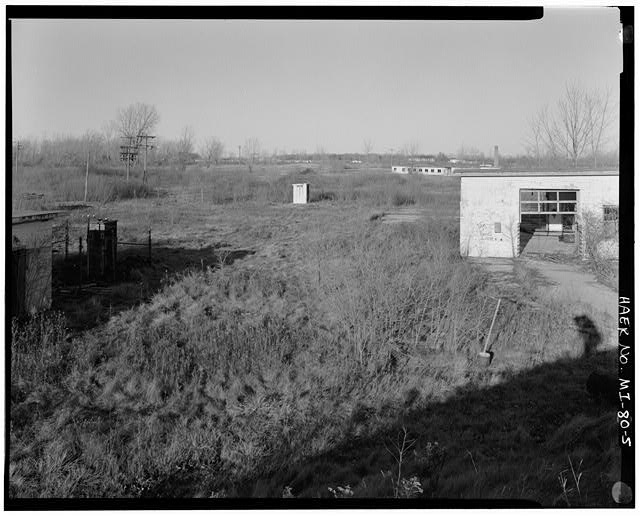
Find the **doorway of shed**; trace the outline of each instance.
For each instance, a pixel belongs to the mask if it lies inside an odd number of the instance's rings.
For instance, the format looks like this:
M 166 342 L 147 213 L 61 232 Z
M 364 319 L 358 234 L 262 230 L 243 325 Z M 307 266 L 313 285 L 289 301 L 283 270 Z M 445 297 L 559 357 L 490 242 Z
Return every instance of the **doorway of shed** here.
M 576 217 L 578 202 L 577 191 L 563 190 L 520 190 L 520 241 L 519 250 L 520 254 L 573 254 L 576 250 L 577 243 L 576 224 Z

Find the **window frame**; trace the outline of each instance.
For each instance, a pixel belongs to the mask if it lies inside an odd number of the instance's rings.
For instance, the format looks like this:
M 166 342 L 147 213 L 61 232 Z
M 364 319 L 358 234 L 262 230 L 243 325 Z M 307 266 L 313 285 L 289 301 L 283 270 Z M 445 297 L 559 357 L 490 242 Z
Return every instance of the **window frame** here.
M 578 206 L 578 190 L 560 189 L 534 189 L 526 188 L 519 190 L 519 207 L 520 215 L 541 215 L 576 214 Z M 573 210 L 567 210 L 562 208 L 573 204 Z M 523 194 L 536 194 L 527 198 L 523 199 Z M 573 194 L 573 199 L 567 199 L 567 194 Z M 534 211 L 531 208 L 534 204 L 538 210 Z M 523 209 L 523 205 L 527 205 L 527 209 Z M 561 196 L 565 198 L 560 200 Z M 546 198 L 551 196 L 551 199 Z

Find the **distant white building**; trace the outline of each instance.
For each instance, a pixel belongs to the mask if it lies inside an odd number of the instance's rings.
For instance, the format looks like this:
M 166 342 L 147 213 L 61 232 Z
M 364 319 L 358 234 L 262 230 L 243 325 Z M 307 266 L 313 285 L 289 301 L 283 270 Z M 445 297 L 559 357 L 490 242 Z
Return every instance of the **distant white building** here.
M 403 165 L 398 166 L 392 166 L 392 173 L 405 174 L 415 174 L 434 175 L 447 176 L 452 175 L 452 168 L 448 166 L 442 166 L 428 165 L 430 166 L 416 165 L 411 166 Z

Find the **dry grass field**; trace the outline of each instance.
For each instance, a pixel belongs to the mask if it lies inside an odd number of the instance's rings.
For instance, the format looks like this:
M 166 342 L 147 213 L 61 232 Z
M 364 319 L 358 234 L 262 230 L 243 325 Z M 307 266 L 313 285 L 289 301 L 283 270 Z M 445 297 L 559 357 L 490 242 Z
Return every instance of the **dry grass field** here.
M 369 497 L 480 499 L 526 499 L 548 506 L 611 506 L 610 490 L 620 463 L 615 413 L 608 405 L 591 402 L 583 386 L 591 370 L 615 371 L 615 355 L 606 352 L 583 357 L 584 342 L 562 304 L 535 304 L 535 291 L 523 287 L 519 299 L 503 304 L 492 333 L 493 364 L 484 366 L 477 360 L 489 328 L 498 291 L 486 272 L 458 256 L 459 178 L 393 176 L 380 170 L 344 170 L 313 164 L 306 166 L 152 170 L 146 187 L 134 178 L 128 185 L 108 170 L 92 173 L 89 199 L 94 207 L 69 212 L 73 243 L 84 232 L 87 214 L 117 219 L 120 239 L 144 242 L 149 226 L 153 236 L 152 259 L 122 249 L 117 283 L 97 293 L 88 288 L 73 297 L 54 294 L 54 311 L 12 324 L 9 495 L 15 497 Z M 80 169 L 46 170 L 33 168 L 14 178 L 14 208 L 51 208 L 59 201 L 78 201 L 84 197 L 84 174 Z M 422 215 L 416 223 L 384 224 L 382 215 L 404 206 L 416 207 Z M 291 205 L 291 182 L 311 183 L 311 204 Z M 55 270 L 73 277 L 73 262 Z M 23 199 L 29 191 L 46 194 L 36 201 Z

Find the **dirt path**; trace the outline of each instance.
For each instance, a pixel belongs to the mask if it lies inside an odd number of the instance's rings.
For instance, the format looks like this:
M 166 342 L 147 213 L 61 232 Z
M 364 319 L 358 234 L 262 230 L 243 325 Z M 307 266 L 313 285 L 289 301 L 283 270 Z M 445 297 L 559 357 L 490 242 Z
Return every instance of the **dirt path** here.
M 595 276 L 587 272 L 577 269 L 574 265 L 531 259 L 527 259 L 524 264 L 534 268 L 553 285 L 552 289 L 559 295 L 579 300 L 590 305 L 599 312 L 612 313 L 614 318 L 617 310 L 618 297 L 616 292 L 596 280 Z
M 616 336 L 616 325 L 618 305 L 618 296 L 615 291 L 597 281 L 594 275 L 582 270 L 571 264 L 559 263 L 529 258 L 525 260 L 525 265 L 534 270 L 550 284 L 542 289 L 541 297 L 547 296 L 554 299 L 567 302 L 567 308 L 574 317 L 586 316 L 601 326 L 604 342 L 615 345 L 617 341 Z
M 558 301 L 564 304 L 569 315 L 574 318 L 584 317 L 591 321 L 602 335 L 604 344 L 613 345 L 617 344 L 616 328 L 618 301 L 617 293 L 608 287 L 597 281 L 594 275 L 579 269 L 575 264 L 561 263 L 527 257 L 517 261 L 510 259 L 473 259 L 473 262 L 480 264 L 490 272 L 501 295 L 509 296 L 516 289 L 534 291 L 538 304 L 543 304 L 548 300 Z M 528 278 L 519 278 L 515 270 L 516 263 L 520 263 L 531 272 Z M 523 285 L 523 281 L 531 283 Z

